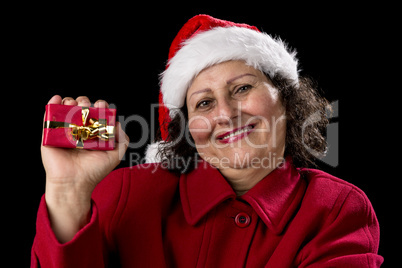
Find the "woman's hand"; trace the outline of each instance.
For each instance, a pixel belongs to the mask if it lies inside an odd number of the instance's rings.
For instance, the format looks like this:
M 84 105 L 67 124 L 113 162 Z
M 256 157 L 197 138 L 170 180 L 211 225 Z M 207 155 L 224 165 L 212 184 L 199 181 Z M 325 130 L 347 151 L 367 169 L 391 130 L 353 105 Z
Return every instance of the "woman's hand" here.
M 97 184 L 118 165 L 126 150 L 129 142 L 128 138 L 121 128 L 120 124 L 117 121 L 115 134 L 116 140 L 116 149 L 109 151 L 102 151 L 60 148 L 41 146 L 42 161 L 46 172 L 46 191 L 45 196 L 53 231 L 60 242 L 66 242 L 72 239 L 76 232 L 82 228 L 89 220 L 91 205 L 91 194 Z M 62 100 L 60 96 L 56 95 L 49 100 L 48 104 L 57 104 L 87 106 L 91 105 L 90 100 L 86 97 L 79 97 L 75 100 L 68 97 Z M 108 103 L 99 99 L 93 106 L 97 108 L 108 108 Z

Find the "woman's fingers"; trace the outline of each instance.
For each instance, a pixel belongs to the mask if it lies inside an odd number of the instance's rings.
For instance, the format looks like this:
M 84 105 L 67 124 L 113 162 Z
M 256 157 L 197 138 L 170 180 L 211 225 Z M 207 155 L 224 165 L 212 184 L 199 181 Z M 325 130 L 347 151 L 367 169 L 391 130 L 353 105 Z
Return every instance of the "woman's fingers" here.
M 48 104 L 60 104 L 62 103 L 62 99 L 61 96 L 57 95 L 54 95 L 48 102 Z
M 89 107 L 91 106 L 91 103 L 88 97 L 84 96 L 80 96 L 75 99 L 71 97 L 64 97 L 62 100 L 62 97 L 58 95 L 54 95 L 48 102 L 48 104 L 56 104 L 71 105 L 75 105 Z M 94 104 L 95 109 L 96 108 L 109 108 L 109 104 L 104 100 L 97 100 Z
M 63 99 L 61 104 L 66 105 L 77 105 L 78 103 L 77 101 L 70 97 L 67 97 L 63 98 Z
M 94 107 L 97 108 L 109 108 L 109 105 L 106 101 L 102 100 L 98 100 L 94 103 Z
M 91 103 L 88 97 L 84 96 L 81 96 L 77 97 L 75 101 L 77 102 L 78 106 L 90 107 L 91 105 Z

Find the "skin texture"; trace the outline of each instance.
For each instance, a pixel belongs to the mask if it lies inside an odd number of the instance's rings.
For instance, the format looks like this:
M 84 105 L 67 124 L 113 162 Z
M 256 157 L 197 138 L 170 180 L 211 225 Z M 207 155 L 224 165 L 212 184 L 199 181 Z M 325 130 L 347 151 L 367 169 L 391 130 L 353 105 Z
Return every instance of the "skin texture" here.
M 285 109 L 281 102 L 278 92 L 269 79 L 261 72 L 247 65 L 242 61 L 228 61 L 205 69 L 196 76 L 187 93 L 186 101 L 188 110 L 189 124 L 189 129 L 201 157 L 206 161 L 217 167 L 239 195 L 244 194 L 282 162 L 284 153 L 286 130 Z M 239 129 L 245 131 L 230 138 L 227 135 Z

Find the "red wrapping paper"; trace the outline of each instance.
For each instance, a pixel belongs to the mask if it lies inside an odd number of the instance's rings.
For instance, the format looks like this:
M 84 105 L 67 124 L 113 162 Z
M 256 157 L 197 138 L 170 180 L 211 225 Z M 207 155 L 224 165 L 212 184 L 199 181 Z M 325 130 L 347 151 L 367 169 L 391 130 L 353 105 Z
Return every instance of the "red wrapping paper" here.
M 45 121 L 43 135 L 43 146 L 50 146 L 68 148 L 80 148 L 77 144 L 77 137 L 72 134 L 73 127 L 59 127 L 55 128 L 49 127 L 48 122 L 63 122 L 66 124 L 73 124 L 79 126 L 83 126 L 83 107 L 79 106 L 52 104 L 48 104 L 46 107 Z M 89 111 L 85 126 L 90 125 L 89 120 L 91 118 L 100 119 L 105 119 L 107 126 L 113 127 L 115 126 L 116 110 L 112 109 L 100 108 L 86 107 Z M 98 137 L 82 141 L 83 145 L 83 149 L 102 150 L 114 150 L 115 142 L 114 135 L 107 140 L 103 140 Z

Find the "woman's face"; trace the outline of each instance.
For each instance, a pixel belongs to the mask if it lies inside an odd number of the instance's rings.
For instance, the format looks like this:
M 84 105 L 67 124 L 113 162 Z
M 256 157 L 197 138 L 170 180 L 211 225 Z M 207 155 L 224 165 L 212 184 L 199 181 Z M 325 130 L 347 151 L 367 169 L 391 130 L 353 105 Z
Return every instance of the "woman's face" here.
M 277 90 L 270 81 L 262 72 L 247 65 L 242 61 L 228 61 L 205 69 L 195 78 L 187 93 L 186 100 L 188 110 L 189 126 L 190 133 L 194 140 L 198 152 L 203 159 L 219 169 L 267 168 L 274 169 L 283 157 L 285 144 L 286 128 L 285 110 L 282 104 Z

